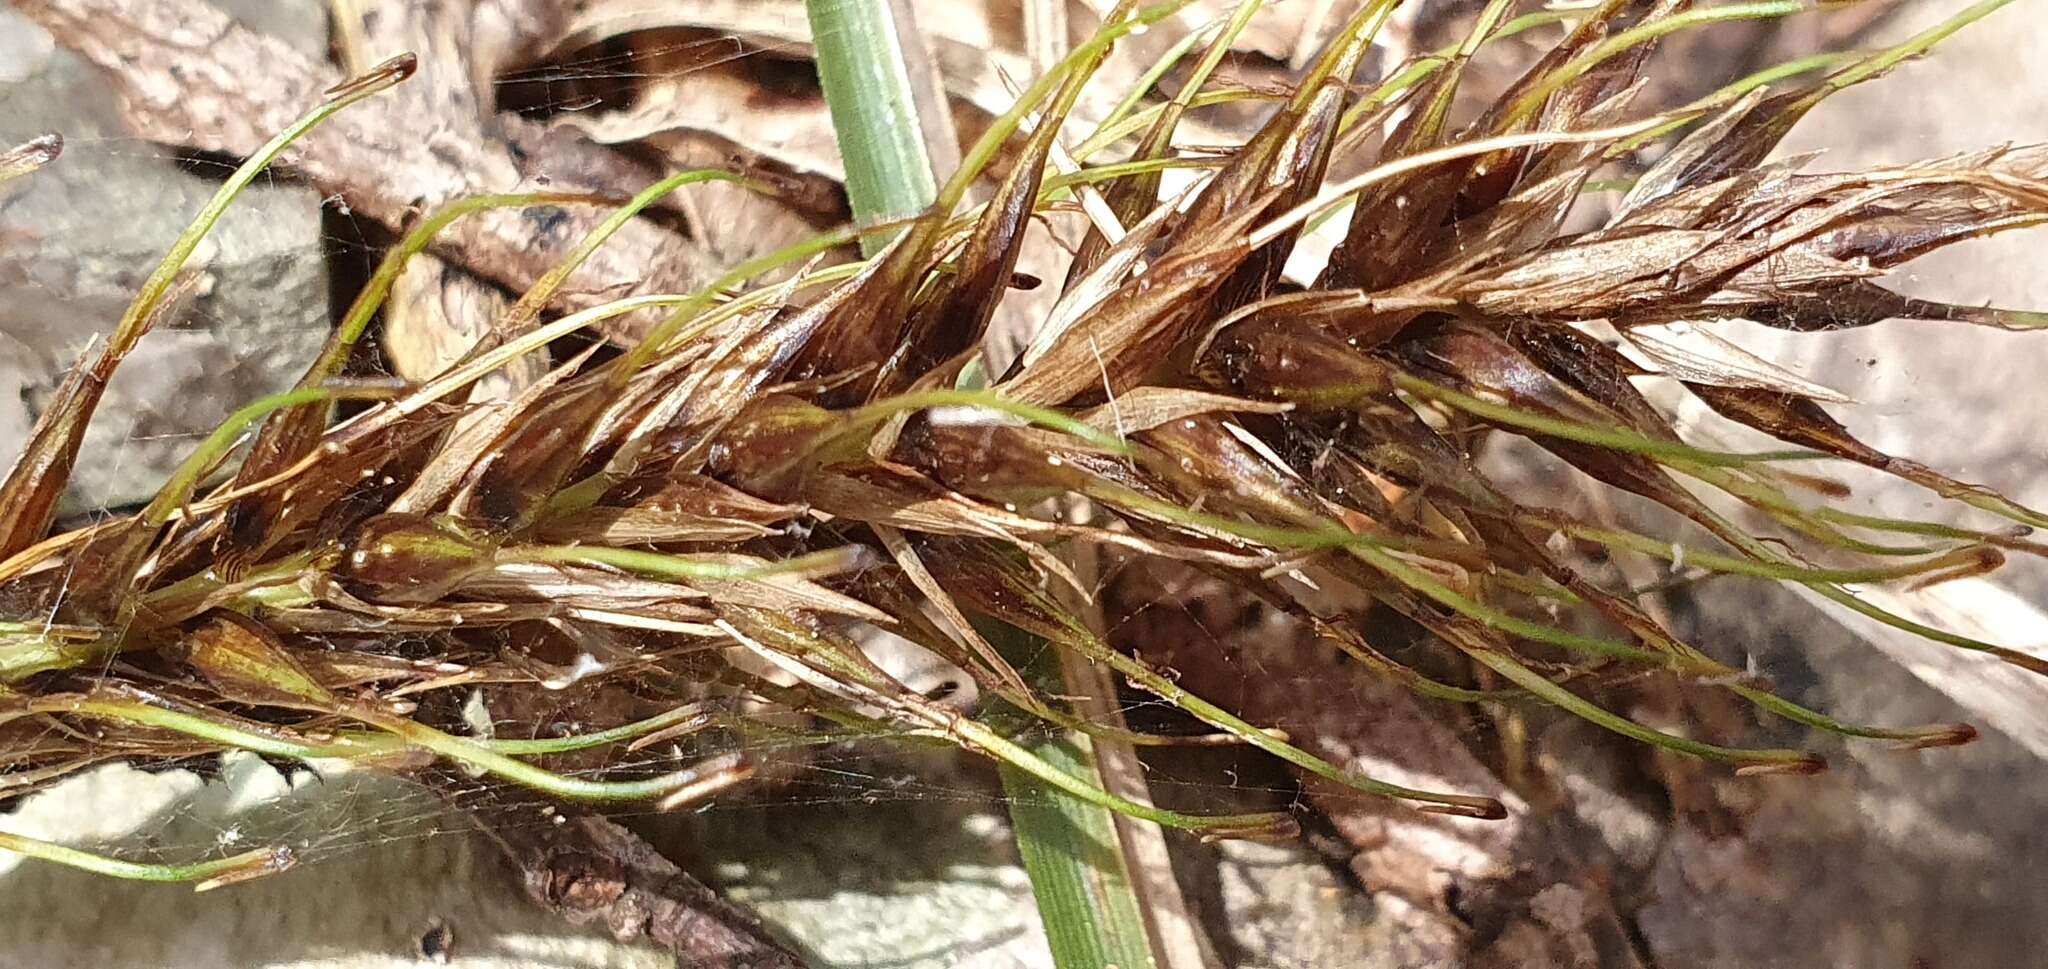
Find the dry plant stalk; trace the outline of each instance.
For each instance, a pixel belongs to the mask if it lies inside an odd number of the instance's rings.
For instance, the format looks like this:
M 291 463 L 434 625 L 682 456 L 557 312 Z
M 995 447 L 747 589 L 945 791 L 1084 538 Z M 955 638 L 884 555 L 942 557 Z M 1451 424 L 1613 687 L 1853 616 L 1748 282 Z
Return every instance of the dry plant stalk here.
M 848 630 L 879 624 L 946 658 L 1031 721 L 1149 744 L 1163 740 L 1093 724 L 1033 688 L 973 624 L 999 622 L 1073 651 L 1223 732 L 1335 785 L 1458 816 L 1500 817 L 1494 797 L 1409 789 L 1347 771 L 1183 689 L 1172 677 L 1102 643 L 1050 587 L 1071 581 L 1058 550 L 1076 542 L 1195 566 L 1294 616 L 1391 681 L 1433 698 L 1545 702 L 1618 733 L 1753 773 L 1814 773 L 1826 765 L 1807 750 L 1738 748 L 1658 731 L 1599 706 L 1601 683 L 1652 672 L 1818 729 L 1915 748 L 1968 742 L 1971 727 L 1840 724 L 1676 639 L 1630 598 L 1578 574 L 1564 555 L 1573 543 L 1663 554 L 1705 571 L 1796 583 L 1941 642 L 2048 673 L 2039 658 L 1892 618 L 1854 596 L 1852 583 L 1940 581 L 2048 549 L 2025 534 L 2048 520 L 1989 491 L 1862 445 L 1793 379 L 1767 368 L 1648 352 L 1718 412 L 1787 442 L 1785 451 L 1733 454 L 1689 446 L 1630 382 L 1647 370 L 1574 326 L 1738 317 L 1808 332 L 1905 317 L 2014 328 L 2042 326 L 2037 314 L 1915 300 L 1876 280 L 1933 247 L 2048 219 L 2048 146 L 2005 148 L 1872 172 L 1813 174 L 1764 158 L 1796 120 L 1831 92 L 1872 77 L 2003 3 L 1990 0 L 1897 49 L 1814 62 L 1819 78 L 1767 71 L 1664 114 L 1630 108 L 1657 37 L 1695 22 L 1793 13 L 1801 4 L 1600 3 L 1479 117 L 1454 123 L 1449 109 L 1463 73 L 1491 38 L 1530 26 L 1494 0 L 1463 44 L 1356 84 L 1372 36 L 1396 4 L 1377 0 L 1344 24 L 1257 135 L 1228 153 L 1181 157 L 1170 149 L 1183 102 L 1111 118 L 1143 138 L 1113 165 L 1090 138 L 1071 174 L 1048 173 L 1061 126 L 1109 45 L 1179 6 L 1127 4 L 999 116 L 927 213 L 873 259 L 749 289 L 752 277 L 853 238 L 842 232 L 745 264 L 693 293 L 635 295 L 548 317 L 565 279 L 637 210 L 705 172 L 665 179 L 571 247 L 461 363 L 420 385 L 354 385 L 336 376 L 408 256 L 473 212 L 592 202 L 583 195 L 499 196 L 453 203 L 412 227 L 298 389 L 243 410 L 139 513 L 53 536 L 47 529 L 99 386 L 174 294 L 187 245 L 167 259 L 105 350 L 82 361 L 0 492 L 0 789 L 16 795 L 108 758 L 164 762 L 227 749 L 403 770 L 438 761 L 562 799 L 676 806 L 747 779 L 751 740 L 798 712 L 837 735 L 935 738 L 1009 763 L 1090 801 L 1212 837 L 1286 837 L 1288 815 L 1190 816 L 1130 802 L 1040 762 L 1014 740 L 1014 721 L 958 711 L 906 687 L 867 658 Z M 1525 436 L 1599 481 L 1672 507 L 1726 543 L 1719 552 L 1599 527 L 1503 493 L 1473 462 L 1490 434 Z M 1075 205 L 1097 222 L 1038 340 L 985 390 L 963 377 L 1013 276 L 1023 232 L 1034 215 Z M 2012 521 L 2013 528 L 1969 529 L 1851 515 L 1801 501 L 1835 486 L 1780 464 L 1826 458 L 1866 464 Z M 1432 678 L 1392 661 L 1309 586 L 1390 606 L 1509 688 Z M 574 354 L 513 400 L 469 403 L 475 380 L 573 333 L 650 308 L 667 314 L 619 355 Z M 1683 131 L 1598 230 L 1566 235 L 1565 218 L 1590 180 L 1670 131 Z M 587 730 L 534 721 L 525 738 L 467 736 L 451 699 L 475 687 L 494 709 L 574 710 Z M 1281 277 L 1303 225 L 1354 202 L 1344 239 L 1310 287 Z M 1784 534 L 1751 535 L 1717 514 L 1673 475 L 1760 508 Z M 289 845 L 167 873 L 230 880 L 288 864 Z M 337 90 L 297 131 L 407 74 L 403 60 Z M 1005 147 L 1014 159 L 986 205 L 962 206 L 967 187 Z M 1598 615 L 1611 632 L 1590 636 L 1544 618 L 1560 603 Z M 1197 188 L 1162 200 L 1157 175 L 1171 166 L 1202 169 Z M 222 485 L 200 488 L 246 430 L 254 447 Z M 54 139 L 0 158 L 2 176 L 55 157 Z M 1084 497 L 1093 517 L 1070 521 L 1047 498 Z M 687 762 L 646 753 L 654 741 L 683 741 Z M 68 863 L 118 865 L 12 842 Z M 339 397 L 369 402 L 337 420 Z M 1382 139 L 1356 136 L 1399 115 Z

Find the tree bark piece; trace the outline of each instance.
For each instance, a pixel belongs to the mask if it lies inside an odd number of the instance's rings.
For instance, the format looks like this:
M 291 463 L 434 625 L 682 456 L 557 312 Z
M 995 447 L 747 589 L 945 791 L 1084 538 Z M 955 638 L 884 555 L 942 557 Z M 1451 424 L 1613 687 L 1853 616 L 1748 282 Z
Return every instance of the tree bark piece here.
M 492 33 L 477 17 L 481 8 L 458 10 L 441 0 L 331 0 L 337 58 L 348 73 L 357 74 L 402 51 L 419 52 L 422 68 L 409 83 L 455 125 L 478 118 L 488 123 L 488 84 L 504 51 L 482 41 Z M 453 365 L 481 341 L 511 302 L 503 290 L 428 253 L 413 255 L 397 278 L 384 307 L 379 346 L 393 372 L 409 380 L 425 381 Z M 509 400 L 548 370 L 548 354 L 544 349 L 524 356 L 481 380 L 471 400 Z
M 720 897 L 627 830 L 601 817 L 575 817 L 561 825 L 531 825 L 496 832 L 522 864 L 523 883 L 530 897 L 575 924 L 602 923 L 620 940 L 644 938 L 673 950 L 685 965 L 716 969 L 804 969 L 803 958 L 769 936 L 757 917 Z
M 1221 580 L 1184 567 L 1148 565 L 1122 573 L 1106 595 L 1111 613 L 1133 616 L 1118 627 L 1117 641 L 1148 661 L 1176 672 L 1180 684 L 1261 726 L 1284 730 L 1293 743 L 1344 768 L 1398 784 L 1492 796 L 1509 806 L 1509 818 L 1489 821 L 1425 814 L 1397 801 L 1368 796 L 1311 775 L 1300 774 L 1308 798 L 1356 851 L 1349 867 L 1429 964 L 1512 967 L 1519 969 L 1641 969 L 1599 873 L 1573 861 L 1587 846 L 1565 817 L 1519 799 L 1462 744 L 1453 729 L 1425 711 L 1413 696 L 1347 660 L 1295 621 L 1256 603 Z
M 132 125 L 145 139 L 244 156 L 318 100 L 321 91 L 342 79 L 338 71 L 235 24 L 217 9 L 192 0 L 19 0 L 14 7 L 115 78 Z M 453 198 L 544 183 L 552 190 L 622 193 L 643 187 L 599 183 L 595 174 L 622 171 L 621 160 L 593 145 L 552 141 L 547 155 L 523 159 L 512 143 L 517 135 L 493 133 L 479 116 L 457 117 L 426 102 L 433 92 L 405 85 L 342 112 L 295 144 L 281 164 L 341 200 L 352 210 L 399 231 L 421 213 Z M 604 214 L 598 210 L 543 208 L 483 212 L 458 221 L 443 235 L 435 250 L 493 282 L 522 291 L 555 265 Z M 647 221 L 627 225 L 573 275 L 557 303 L 573 310 L 634 294 L 686 291 L 709 276 L 707 260 L 684 239 Z M 630 340 L 650 324 L 641 318 L 621 318 L 606 332 Z M 526 127 L 505 118 L 507 132 Z
M 537 904 L 576 925 L 601 924 L 620 942 L 645 940 L 672 950 L 680 967 L 691 969 L 806 969 L 807 963 L 798 953 L 773 937 L 755 915 L 720 896 L 628 829 L 599 816 L 563 813 L 524 792 L 498 788 L 479 800 L 473 788 L 451 801 L 473 816 L 518 869 L 522 887 Z M 422 779 L 446 798 L 451 787 L 430 774 Z

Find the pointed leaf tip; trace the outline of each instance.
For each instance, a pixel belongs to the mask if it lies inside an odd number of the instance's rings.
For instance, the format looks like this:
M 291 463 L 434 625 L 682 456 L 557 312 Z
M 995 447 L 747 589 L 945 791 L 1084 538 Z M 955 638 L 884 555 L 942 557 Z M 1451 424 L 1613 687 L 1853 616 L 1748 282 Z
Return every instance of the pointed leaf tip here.
M 1921 736 L 1901 740 L 1896 746 L 1897 750 L 1908 751 L 1968 745 L 1978 739 L 1979 731 L 1972 725 L 1965 723 L 1956 723 L 1943 728 L 1934 729 Z
M 1463 799 L 1458 803 L 1421 803 L 1414 805 L 1418 812 L 1482 820 L 1504 820 L 1508 815 L 1505 805 L 1497 799 L 1486 797 L 1472 797 Z
M 37 136 L 5 152 L 0 152 L 0 183 L 30 173 L 56 159 L 63 151 L 64 141 L 60 134 L 51 132 Z
M 1735 768 L 1735 775 L 1742 776 L 1781 774 L 1807 776 L 1817 775 L 1828 770 L 1829 764 L 1821 755 L 1810 753 L 1805 753 L 1794 758 L 1746 764 Z
M 298 855 L 288 846 L 278 846 L 256 849 L 228 860 L 234 867 L 193 884 L 193 892 L 199 893 L 284 872 L 296 866 L 298 861 Z
M 1263 843 L 1286 843 L 1296 841 L 1301 835 L 1300 823 L 1290 815 L 1279 813 L 1269 815 L 1258 816 L 1255 822 L 1238 825 L 1216 825 L 1202 829 L 1198 835 L 1202 843 L 1209 844 L 1229 840 L 1253 841 Z
M 2030 654 L 2008 649 L 2001 649 L 1994 654 L 2007 663 L 2040 675 L 2048 676 L 2048 662 Z
M 21 147 L 24 152 L 44 163 L 55 159 L 61 154 L 65 143 L 61 133 L 49 132 L 32 139 Z
M 411 52 L 404 52 L 384 61 L 363 74 L 344 80 L 323 92 L 327 99 L 332 101 L 356 98 L 377 92 L 408 79 L 416 73 L 418 66 L 418 56 Z

